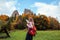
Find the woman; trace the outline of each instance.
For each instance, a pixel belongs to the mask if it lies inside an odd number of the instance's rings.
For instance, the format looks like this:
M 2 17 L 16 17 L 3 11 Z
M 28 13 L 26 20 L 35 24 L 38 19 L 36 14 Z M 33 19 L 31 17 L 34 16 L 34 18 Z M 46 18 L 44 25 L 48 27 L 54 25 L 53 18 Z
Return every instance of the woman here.
M 33 29 L 34 23 L 34 22 L 32 18 L 30 16 L 28 20 L 26 20 L 27 22 L 28 31 L 26 36 L 26 40 L 33 40 L 33 36 L 29 34 L 29 31 L 32 27 Z

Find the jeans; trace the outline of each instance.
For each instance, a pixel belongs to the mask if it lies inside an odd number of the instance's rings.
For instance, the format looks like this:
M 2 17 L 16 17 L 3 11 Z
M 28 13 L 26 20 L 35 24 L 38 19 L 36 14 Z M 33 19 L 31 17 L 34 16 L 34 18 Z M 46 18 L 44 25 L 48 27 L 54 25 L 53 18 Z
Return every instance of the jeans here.
M 33 36 L 28 33 L 27 32 L 26 39 L 27 40 L 33 40 Z

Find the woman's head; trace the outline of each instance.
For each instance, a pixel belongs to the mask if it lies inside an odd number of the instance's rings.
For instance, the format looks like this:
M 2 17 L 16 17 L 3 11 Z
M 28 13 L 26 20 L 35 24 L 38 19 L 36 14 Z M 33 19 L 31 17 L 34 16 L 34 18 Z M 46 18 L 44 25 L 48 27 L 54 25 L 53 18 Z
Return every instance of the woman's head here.
M 27 18 L 29 19 L 29 21 L 33 22 L 33 18 L 31 17 Z

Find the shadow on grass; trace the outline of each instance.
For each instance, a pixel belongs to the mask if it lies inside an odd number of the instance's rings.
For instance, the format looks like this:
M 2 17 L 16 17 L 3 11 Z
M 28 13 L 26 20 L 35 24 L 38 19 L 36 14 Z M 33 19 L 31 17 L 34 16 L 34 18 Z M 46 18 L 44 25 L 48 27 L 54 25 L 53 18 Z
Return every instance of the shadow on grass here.
M 10 38 L 11 37 L 5 36 L 0 36 L 0 39 Z

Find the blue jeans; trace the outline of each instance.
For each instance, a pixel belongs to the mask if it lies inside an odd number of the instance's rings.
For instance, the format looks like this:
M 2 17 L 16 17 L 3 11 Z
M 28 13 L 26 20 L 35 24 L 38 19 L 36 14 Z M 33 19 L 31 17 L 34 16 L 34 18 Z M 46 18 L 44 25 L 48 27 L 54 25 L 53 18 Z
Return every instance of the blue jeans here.
M 33 40 L 33 36 L 28 33 L 27 32 L 26 39 L 27 40 Z

